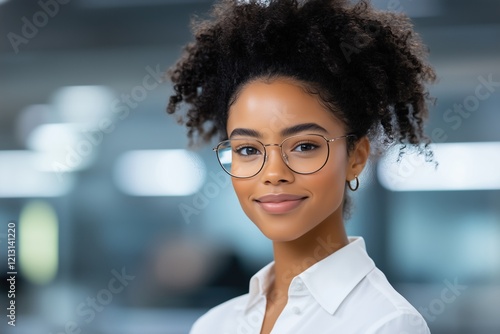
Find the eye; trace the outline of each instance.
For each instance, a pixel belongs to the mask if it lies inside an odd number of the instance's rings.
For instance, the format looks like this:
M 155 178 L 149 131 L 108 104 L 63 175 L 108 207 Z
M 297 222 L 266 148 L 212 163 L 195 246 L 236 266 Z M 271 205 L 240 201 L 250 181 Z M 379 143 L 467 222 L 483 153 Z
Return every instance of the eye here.
M 293 151 L 299 152 L 303 152 L 310 151 L 314 150 L 318 148 L 318 145 L 311 143 L 300 143 L 294 147 Z
M 240 155 L 245 156 L 257 155 L 261 153 L 256 147 L 250 146 L 245 146 L 241 145 L 241 146 L 235 148 L 235 152 Z

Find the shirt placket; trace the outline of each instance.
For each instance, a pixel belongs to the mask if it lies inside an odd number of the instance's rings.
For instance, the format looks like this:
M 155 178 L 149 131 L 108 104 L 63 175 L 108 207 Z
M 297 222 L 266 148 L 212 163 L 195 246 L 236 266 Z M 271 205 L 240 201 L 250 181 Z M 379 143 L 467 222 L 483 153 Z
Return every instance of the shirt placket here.
M 237 329 L 236 334 L 259 334 L 261 330 L 265 313 L 266 305 L 266 300 L 264 296 L 261 296 L 256 304 L 250 308 L 247 312 L 238 318 L 237 323 Z
M 314 301 L 312 297 L 309 293 L 305 285 L 300 278 L 295 278 L 290 285 L 287 304 L 278 318 L 271 333 L 274 334 L 295 333 L 299 333 L 298 331 L 307 316 L 307 312 L 309 308 Z

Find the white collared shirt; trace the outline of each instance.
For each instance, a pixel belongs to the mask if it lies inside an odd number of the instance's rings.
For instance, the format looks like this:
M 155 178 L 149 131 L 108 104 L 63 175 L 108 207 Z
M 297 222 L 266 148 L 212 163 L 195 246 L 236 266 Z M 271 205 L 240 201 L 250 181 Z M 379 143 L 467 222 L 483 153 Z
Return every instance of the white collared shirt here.
M 368 334 L 428 334 L 430 331 L 424 319 L 413 306 L 393 288 L 366 252 L 363 237 L 350 237 L 348 244 L 293 278 L 289 288 L 287 304 L 274 324 L 271 334 L 321 334 L 334 333 L 349 334 L 353 333 Z M 273 279 L 273 262 L 263 268 L 251 278 L 249 293 L 233 299 L 213 308 L 195 322 L 189 334 L 260 334 L 266 308 L 266 292 Z

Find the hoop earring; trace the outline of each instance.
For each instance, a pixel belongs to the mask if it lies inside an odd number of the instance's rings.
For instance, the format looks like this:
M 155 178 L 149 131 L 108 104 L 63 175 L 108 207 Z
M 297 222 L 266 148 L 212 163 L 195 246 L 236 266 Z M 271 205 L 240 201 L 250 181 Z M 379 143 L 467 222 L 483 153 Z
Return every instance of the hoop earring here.
M 347 181 L 348 188 L 352 191 L 354 192 L 355 191 L 359 188 L 359 180 L 357 175 L 355 175 L 355 179 L 356 183 L 355 187 L 352 187 L 351 183 L 352 179 L 351 181 Z

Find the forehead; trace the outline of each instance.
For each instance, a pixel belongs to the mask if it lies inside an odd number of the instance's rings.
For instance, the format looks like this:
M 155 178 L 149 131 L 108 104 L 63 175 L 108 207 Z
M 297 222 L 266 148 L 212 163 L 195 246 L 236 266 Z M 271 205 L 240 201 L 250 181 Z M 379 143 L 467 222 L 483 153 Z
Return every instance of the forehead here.
M 229 110 L 227 125 L 227 131 L 229 135 L 235 128 L 247 128 L 270 134 L 277 133 L 284 128 L 303 123 L 317 123 L 326 129 L 330 135 L 336 135 L 343 131 L 343 125 L 320 101 L 318 96 L 307 92 L 303 85 L 288 79 L 276 79 L 271 81 L 257 80 L 243 86 Z

